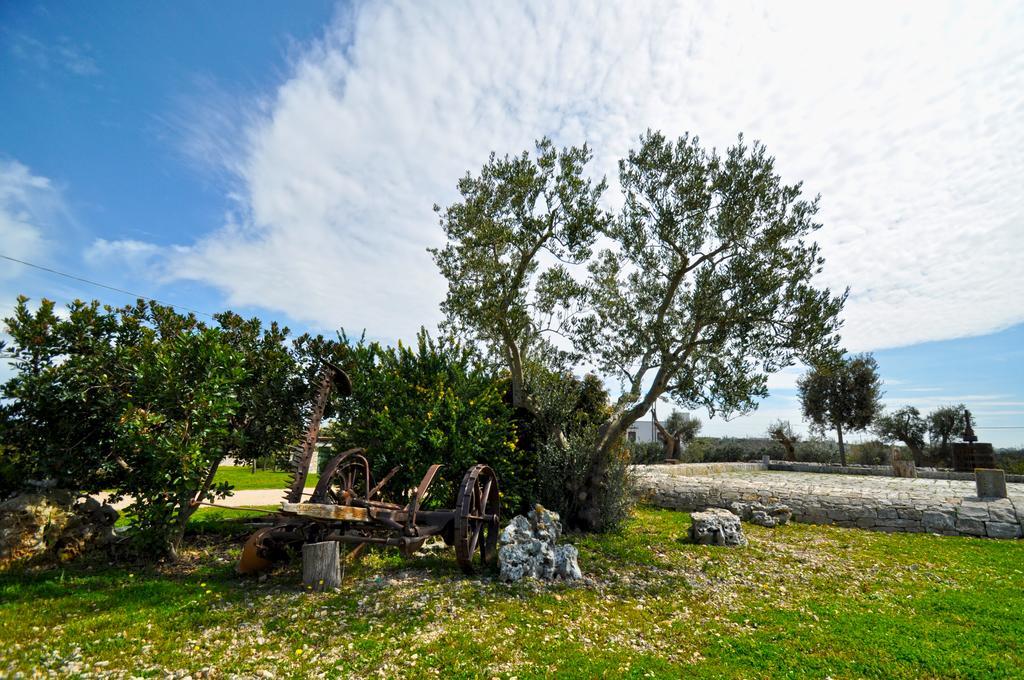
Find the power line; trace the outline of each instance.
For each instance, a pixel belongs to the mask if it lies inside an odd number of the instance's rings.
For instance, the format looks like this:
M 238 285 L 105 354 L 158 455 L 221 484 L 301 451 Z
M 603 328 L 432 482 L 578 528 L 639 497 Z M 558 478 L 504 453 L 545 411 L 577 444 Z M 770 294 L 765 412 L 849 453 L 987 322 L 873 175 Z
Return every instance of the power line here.
M 125 294 L 150 301 L 167 306 L 174 307 L 197 314 L 204 315 L 211 318 L 215 318 L 213 314 L 203 311 L 190 308 L 185 306 L 159 300 L 155 298 L 105 284 L 36 264 L 15 258 L 0 253 L 0 258 L 4 259 L 37 269 L 91 285 Z

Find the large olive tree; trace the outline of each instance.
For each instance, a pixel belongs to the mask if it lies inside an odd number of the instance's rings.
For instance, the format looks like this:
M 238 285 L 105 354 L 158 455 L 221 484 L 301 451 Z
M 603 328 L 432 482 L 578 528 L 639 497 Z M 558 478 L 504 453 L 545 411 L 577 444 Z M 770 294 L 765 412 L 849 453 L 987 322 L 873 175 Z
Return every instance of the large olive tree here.
M 583 292 L 581 286 L 571 277 L 565 265 L 578 265 L 587 261 L 596 238 L 608 220 L 598 205 L 606 183 L 589 180 L 583 172 L 592 155 L 587 146 L 558 150 L 549 139 L 537 141 L 535 156 L 498 157 L 493 153 L 478 175 L 468 174 L 457 183 L 462 200 L 446 208 L 434 206 L 449 243 L 443 248 L 430 250 L 449 286 L 442 308 L 453 331 L 484 344 L 493 356 L 499 358 L 510 373 L 513 407 L 526 409 L 540 419 L 546 413 L 526 386 L 530 355 L 541 353 L 545 332 L 564 332 L 563 306 Z M 559 423 L 542 423 L 548 430 L 557 430 Z
M 448 245 L 433 253 L 450 286 L 443 308 L 452 324 L 476 335 L 498 350 L 511 372 L 517 403 L 530 403 L 522 377 L 523 354 L 553 319 L 575 354 L 623 383 L 624 391 L 598 430 L 590 485 L 597 490 L 603 483 L 604 466 L 629 427 L 663 397 L 686 409 L 706 408 L 713 416 L 751 411 L 766 392 L 767 375 L 796 361 L 819 362 L 835 354 L 840 313 L 845 297 L 813 284 L 823 262 L 815 241 L 817 199 L 803 199 L 800 185 L 783 183 L 763 145 L 740 140 L 721 156 L 687 135 L 673 141 L 656 132 L 647 132 L 618 168 L 624 203 L 619 215 L 605 215 L 598 203 L 605 185 L 584 178 L 590 154 L 586 148 L 557 152 L 547 139 L 538 144 L 538 158 L 490 159 L 477 177 L 469 175 L 458 184 L 463 199 L 441 212 Z M 592 254 L 598 235 L 606 247 Z

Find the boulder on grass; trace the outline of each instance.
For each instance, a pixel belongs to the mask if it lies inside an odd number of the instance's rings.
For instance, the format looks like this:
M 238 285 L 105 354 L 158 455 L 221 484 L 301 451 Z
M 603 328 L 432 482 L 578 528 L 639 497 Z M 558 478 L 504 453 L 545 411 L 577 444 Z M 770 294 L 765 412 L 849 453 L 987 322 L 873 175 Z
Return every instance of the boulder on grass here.
M 529 577 L 545 580 L 561 579 L 572 580 L 583 578 L 578 563 L 578 551 L 571 545 L 555 545 L 562 532 L 559 515 L 538 505 L 525 516 L 520 515 L 513 518 L 500 535 L 498 554 L 501 580 L 511 582 Z
M 118 517 L 117 511 L 91 497 L 77 499 L 73 493 L 58 488 L 44 491 L 18 494 L 0 504 L 0 568 L 16 561 L 40 559 L 63 561 L 74 557 L 92 547 L 106 544 L 114 539 L 113 527 Z
M 729 510 L 744 521 L 757 525 L 771 528 L 789 523 L 792 517 L 792 511 L 788 506 L 778 503 L 765 505 L 757 502 L 749 503 L 735 502 L 730 505 Z
M 692 542 L 699 544 L 725 546 L 745 546 L 748 542 L 743 533 L 739 517 L 728 510 L 717 508 L 709 508 L 705 511 L 692 513 L 692 523 L 689 531 L 689 535 Z

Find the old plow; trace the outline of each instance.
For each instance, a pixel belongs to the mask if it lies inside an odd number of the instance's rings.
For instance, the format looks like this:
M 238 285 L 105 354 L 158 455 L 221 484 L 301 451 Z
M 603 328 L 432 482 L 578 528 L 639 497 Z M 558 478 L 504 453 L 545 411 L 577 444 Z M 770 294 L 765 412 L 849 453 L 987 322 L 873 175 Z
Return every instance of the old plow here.
M 404 491 L 405 504 L 386 502 L 380 498 L 386 485 L 402 466 L 395 467 L 374 484 L 371 467 L 363 449 L 355 448 L 336 455 L 327 462 L 312 494 L 304 500 L 303 493 L 311 462 L 316 454 L 321 421 L 332 389 L 345 396 L 352 394 L 352 383 L 345 371 L 332 364 L 326 364 L 321 375 L 317 394 L 303 441 L 293 452 L 292 460 L 294 473 L 278 514 L 273 517 L 272 524 L 259 529 L 245 543 L 238 566 L 239 573 L 248 574 L 264 571 L 305 544 L 332 541 L 351 545 L 356 555 L 367 545 L 397 546 L 408 556 L 418 550 L 430 536 L 440 536 L 448 546 L 454 546 L 458 563 L 467 574 L 496 561 L 499 524 L 499 490 L 495 473 L 488 465 L 476 464 L 465 473 L 458 491 L 455 509 L 423 509 L 423 503 L 441 464 L 431 465 L 416 488 Z

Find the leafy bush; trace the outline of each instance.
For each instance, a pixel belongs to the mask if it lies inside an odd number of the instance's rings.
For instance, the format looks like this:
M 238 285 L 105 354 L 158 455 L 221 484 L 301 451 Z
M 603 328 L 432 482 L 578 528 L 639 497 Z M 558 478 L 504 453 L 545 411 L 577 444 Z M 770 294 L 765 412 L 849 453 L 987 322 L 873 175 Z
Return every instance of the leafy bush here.
M 353 396 L 338 401 L 337 420 L 327 429 L 336 453 L 355 447 L 365 448 L 376 480 L 397 465 L 404 466 L 386 487 L 396 499 L 417 485 L 430 464 L 443 463 L 432 485 L 428 507 L 453 507 L 459 486 L 466 471 L 474 464 L 486 463 L 496 470 L 505 513 L 529 503 L 536 477 L 536 457 L 517 448 L 510 408 L 503 402 L 504 384 L 491 375 L 473 351 L 447 338 L 434 340 L 422 329 L 414 346 L 387 347 L 361 339 L 353 344 L 343 337 L 342 363 L 353 381 Z
M 568 528 L 594 531 L 606 531 L 618 527 L 628 516 L 633 504 L 634 481 L 630 467 L 629 451 L 623 444 L 605 459 L 595 444 L 597 437 L 596 427 L 570 433 L 564 442 L 552 439 L 541 449 L 539 469 L 539 501 L 547 507 L 556 510 Z
M 696 437 L 689 445 L 687 449 L 687 457 L 695 462 L 743 462 L 760 461 L 763 455 L 772 453 L 776 445 L 770 439 L 752 438 L 730 438 Z
M 229 492 L 227 486 L 212 487 L 212 478 L 225 456 L 245 461 L 272 454 L 298 435 L 309 395 L 311 377 L 318 369 L 315 359 L 333 346 L 322 338 L 300 337 L 289 347 L 284 343 L 289 332 L 272 323 L 266 330 L 258 319 L 245 320 L 229 312 L 218 315 L 215 329 L 160 304 L 143 302 L 120 308 L 76 301 L 68 306 L 67 315 L 57 316 L 53 303 L 44 299 L 33 313 L 26 298 L 20 296 L 12 317 L 5 320 L 15 373 L 0 389 L 0 441 L 3 446 L 1 467 L 6 486 L 23 486 L 31 479 L 46 479 L 72 491 L 90 493 L 113 488 L 115 497 L 134 497 L 132 533 L 145 545 L 162 545 L 172 556 L 197 502 Z
M 795 444 L 796 459 L 800 462 L 811 462 L 827 464 L 835 464 L 840 458 L 838 443 L 821 438 L 813 438 Z
M 890 461 L 890 449 L 891 447 L 879 440 L 871 440 L 856 445 L 853 447 L 853 458 L 855 462 L 865 465 L 887 465 Z
M 634 464 L 652 464 L 663 463 L 665 456 L 664 449 L 664 445 L 656 441 L 651 442 L 626 442 L 626 447 L 630 456 L 630 461 Z

